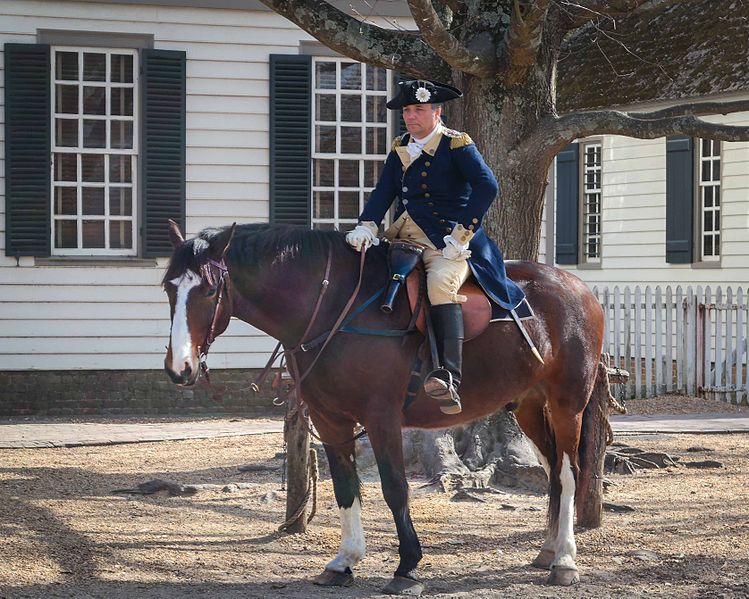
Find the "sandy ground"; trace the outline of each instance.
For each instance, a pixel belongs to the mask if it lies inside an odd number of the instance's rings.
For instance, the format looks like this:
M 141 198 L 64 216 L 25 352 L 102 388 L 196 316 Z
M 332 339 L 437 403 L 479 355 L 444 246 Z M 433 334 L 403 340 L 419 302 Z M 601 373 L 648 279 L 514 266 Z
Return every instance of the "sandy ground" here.
M 345 589 L 321 589 L 308 582 L 337 551 L 339 528 L 331 481 L 323 471 L 316 517 L 304 535 L 286 535 L 275 531 L 283 520 L 285 493 L 280 489 L 281 435 L 269 434 L 249 437 L 74 448 L 70 449 L 0 450 L 0 597 L 150 598 L 235 597 L 377 597 L 397 565 L 395 529 L 375 478 L 367 476 L 363 491 L 368 554 L 357 569 L 355 586 Z M 568 590 L 544 586 L 545 573 L 528 567 L 543 540 L 545 497 L 512 493 L 489 497 L 486 503 L 452 502 L 450 496 L 419 488 L 423 481 L 412 480 L 412 515 L 424 547 L 421 575 L 427 586 L 424 596 L 439 597 L 600 598 L 617 597 L 749 597 L 747 570 L 749 559 L 749 435 L 646 435 L 624 439 L 627 443 L 680 456 L 682 462 L 717 459 L 724 467 L 715 469 L 671 468 L 610 477 L 613 484 L 605 500 L 635 508 L 629 513 L 606 513 L 602 529 L 577 532 L 580 584 Z M 112 490 L 131 487 L 158 477 L 185 483 L 251 483 L 250 488 L 234 492 L 205 491 L 191 497 L 113 495 Z M 260 472 L 238 472 L 247 463 L 270 468 Z

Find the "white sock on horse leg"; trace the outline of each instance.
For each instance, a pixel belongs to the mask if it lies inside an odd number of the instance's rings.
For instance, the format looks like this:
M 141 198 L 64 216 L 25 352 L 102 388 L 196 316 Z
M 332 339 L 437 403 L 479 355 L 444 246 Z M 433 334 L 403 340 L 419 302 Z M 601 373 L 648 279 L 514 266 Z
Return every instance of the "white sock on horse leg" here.
M 574 502 L 576 486 L 569 456 L 565 453 L 563 457 L 560 474 L 561 494 L 559 505 L 559 523 L 555 555 L 555 559 L 552 565 L 575 569 L 576 546 L 573 527 L 574 521 Z
M 352 569 L 364 557 L 366 548 L 361 517 L 361 503 L 359 498 L 355 496 L 351 508 L 340 508 L 341 536 L 341 542 L 339 551 L 336 557 L 327 564 L 326 569 L 343 573 L 347 568 Z

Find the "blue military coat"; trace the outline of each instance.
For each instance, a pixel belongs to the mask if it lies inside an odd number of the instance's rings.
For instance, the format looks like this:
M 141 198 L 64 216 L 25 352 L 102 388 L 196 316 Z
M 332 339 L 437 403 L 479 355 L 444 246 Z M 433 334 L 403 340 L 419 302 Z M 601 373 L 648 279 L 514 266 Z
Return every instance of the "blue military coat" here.
M 487 235 L 480 223 L 500 190 L 496 179 L 468 135 L 443 128 L 441 141 L 433 149 L 428 146 L 417 159 L 404 168 L 398 153 L 404 151 L 409 139 L 409 134 L 395 140 L 377 184 L 359 218 L 360 222 L 372 221 L 379 226 L 391 204 L 397 199 L 395 215 L 396 220 L 407 208 L 409 215 L 439 250 L 445 246 L 443 237 L 451 233 L 457 224 L 474 233 L 469 245 L 472 254 L 468 261 L 474 276 L 489 298 L 505 309 L 513 309 L 522 301 L 524 294 L 516 284 L 507 278 L 502 254 L 498 247 Z

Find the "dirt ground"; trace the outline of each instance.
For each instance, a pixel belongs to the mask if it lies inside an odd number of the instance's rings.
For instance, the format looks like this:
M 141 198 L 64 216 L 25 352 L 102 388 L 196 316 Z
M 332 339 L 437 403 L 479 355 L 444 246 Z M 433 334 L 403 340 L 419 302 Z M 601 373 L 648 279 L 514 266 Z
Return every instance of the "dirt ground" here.
M 333 598 L 377 597 L 397 565 L 397 542 L 393 524 L 374 475 L 368 474 L 363 490 L 367 555 L 357 569 L 355 586 L 345 589 L 321 589 L 308 582 L 338 550 L 339 528 L 331 482 L 323 471 L 315 519 L 305 534 L 295 536 L 275 532 L 283 520 L 285 493 L 280 489 L 281 435 L 270 434 L 247 437 L 91 447 L 0 451 L 0 597 L 150 598 L 247 597 Z M 721 435 L 645 435 L 618 439 L 641 448 L 667 451 L 684 463 L 711 459 L 722 463 L 722 468 L 694 469 L 683 466 L 640 472 L 632 476 L 614 476 L 606 501 L 629 506 L 635 511 L 605 514 L 603 528 L 577 532 L 581 584 L 569 589 L 544 586 L 545 573 L 528 567 L 543 540 L 545 497 L 508 492 L 488 497 L 485 503 L 453 502 L 448 496 L 421 487 L 424 481 L 412 479 L 412 515 L 424 548 L 421 575 L 426 584 L 425 597 L 606 598 L 685 597 L 716 598 L 749 597 L 749 434 Z M 114 489 L 130 488 L 157 477 L 183 483 L 251 483 L 250 488 L 233 492 L 205 491 L 190 497 L 161 497 L 111 494 Z M 258 472 L 239 472 L 238 467 L 249 464 L 269 467 Z

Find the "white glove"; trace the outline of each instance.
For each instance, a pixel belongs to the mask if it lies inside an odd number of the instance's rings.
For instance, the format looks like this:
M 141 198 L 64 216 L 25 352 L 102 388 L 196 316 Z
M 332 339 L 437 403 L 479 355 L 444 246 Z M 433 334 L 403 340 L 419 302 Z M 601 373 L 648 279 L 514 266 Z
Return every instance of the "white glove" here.
M 347 243 L 359 252 L 366 251 L 370 247 L 379 245 L 380 241 L 369 226 L 365 225 L 357 225 L 355 228 L 347 233 L 345 238 Z
M 444 258 L 451 260 L 466 260 L 471 257 L 471 252 L 468 248 L 468 244 L 462 244 L 450 234 L 445 236 L 444 237 L 445 246 L 442 251 Z

